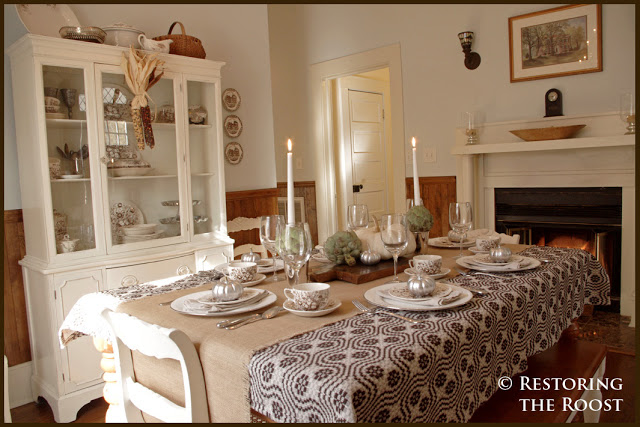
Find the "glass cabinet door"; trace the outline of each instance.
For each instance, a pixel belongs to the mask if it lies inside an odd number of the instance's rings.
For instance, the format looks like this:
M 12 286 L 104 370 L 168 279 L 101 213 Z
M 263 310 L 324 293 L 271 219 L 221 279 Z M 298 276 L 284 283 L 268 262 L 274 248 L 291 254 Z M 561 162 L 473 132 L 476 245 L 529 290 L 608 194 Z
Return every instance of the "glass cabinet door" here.
M 214 224 L 221 222 L 215 220 L 215 215 L 221 212 L 217 195 L 225 189 L 220 187 L 220 180 L 218 174 L 224 172 L 218 169 L 218 159 L 220 155 L 216 141 L 218 129 L 216 125 L 216 108 L 215 103 L 219 95 L 216 94 L 216 84 L 211 82 L 187 81 L 188 127 L 190 182 L 190 187 L 192 203 L 192 214 L 194 222 L 193 236 L 203 236 L 214 231 Z
M 130 105 L 134 97 L 127 85 L 123 74 L 110 68 L 112 72 L 100 71 L 99 81 L 101 86 L 103 126 L 101 139 L 104 144 L 105 154 L 102 161 L 107 164 L 107 200 L 111 242 L 111 247 L 143 247 L 169 244 L 186 241 L 188 231 L 180 222 L 181 211 L 188 211 L 180 205 L 181 174 L 183 166 L 181 148 L 177 141 L 182 125 L 176 123 L 175 103 L 176 83 L 174 78 L 167 74 L 148 91 L 154 141 L 154 145 L 137 141 L 132 120 Z
M 96 248 L 96 235 L 94 219 L 93 197 L 90 177 L 92 172 L 89 165 L 90 147 L 88 140 L 86 108 L 86 86 L 83 68 L 43 65 L 44 104 L 47 141 L 47 148 L 56 250 L 58 254 L 64 254 L 91 250 Z

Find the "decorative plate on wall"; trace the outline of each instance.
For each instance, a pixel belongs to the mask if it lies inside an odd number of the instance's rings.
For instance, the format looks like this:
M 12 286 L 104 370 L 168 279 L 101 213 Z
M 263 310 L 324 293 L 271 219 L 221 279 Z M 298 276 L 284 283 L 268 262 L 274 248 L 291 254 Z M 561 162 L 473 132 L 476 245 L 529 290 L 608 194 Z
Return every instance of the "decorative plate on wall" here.
M 224 123 L 224 127 L 225 131 L 228 136 L 233 138 L 238 137 L 241 133 L 243 129 L 242 122 L 238 116 L 234 115 L 226 116 Z
M 233 165 L 240 163 L 243 157 L 243 150 L 241 145 L 237 142 L 229 142 L 225 147 L 225 157 L 228 162 Z
M 237 110 L 241 103 L 241 98 L 237 90 L 232 88 L 228 88 L 223 92 L 222 97 L 222 101 L 223 105 L 226 110 L 231 112 Z

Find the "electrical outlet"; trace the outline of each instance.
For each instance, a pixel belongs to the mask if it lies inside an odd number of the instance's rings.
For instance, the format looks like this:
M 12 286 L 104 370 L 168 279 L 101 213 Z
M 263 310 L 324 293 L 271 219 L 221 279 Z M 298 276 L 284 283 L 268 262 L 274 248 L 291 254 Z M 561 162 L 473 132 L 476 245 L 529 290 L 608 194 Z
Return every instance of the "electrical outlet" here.
M 301 158 L 297 158 L 296 161 L 296 169 L 302 169 L 302 160 Z
M 436 149 L 433 147 L 424 147 L 423 152 L 423 162 L 426 163 L 431 163 L 436 162 Z

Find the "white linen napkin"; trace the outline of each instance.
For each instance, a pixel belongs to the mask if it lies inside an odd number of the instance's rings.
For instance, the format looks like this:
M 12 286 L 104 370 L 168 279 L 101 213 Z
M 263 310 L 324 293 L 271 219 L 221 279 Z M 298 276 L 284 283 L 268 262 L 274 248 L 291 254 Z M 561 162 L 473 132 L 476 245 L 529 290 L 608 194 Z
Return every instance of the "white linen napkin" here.
M 469 259 L 465 260 L 467 263 L 473 267 L 478 267 L 484 270 L 490 267 L 492 271 L 501 271 L 518 270 L 525 266 L 529 264 L 529 262 L 526 258 L 518 261 L 514 261 L 506 264 L 487 266 L 489 265 L 474 262 L 470 257 Z
M 390 300 L 394 302 L 399 302 L 403 304 L 412 305 L 419 307 L 433 307 L 447 305 L 455 301 L 463 296 L 464 294 L 458 290 L 454 290 L 449 293 L 445 296 L 441 297 L 435 297 L 422 300 L 418 301 L 409 301 L 405 299 L 400 299 L 396 298 L 389 294 L 389 290 L 376 290 L 377 294 L 381 297 L 385 299 Z

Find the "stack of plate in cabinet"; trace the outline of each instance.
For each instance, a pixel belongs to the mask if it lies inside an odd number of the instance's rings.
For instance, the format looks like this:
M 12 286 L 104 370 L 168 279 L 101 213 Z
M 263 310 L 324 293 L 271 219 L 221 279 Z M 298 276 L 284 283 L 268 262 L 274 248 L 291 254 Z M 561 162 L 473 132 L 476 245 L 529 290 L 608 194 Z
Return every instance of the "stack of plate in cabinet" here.
M 121 228 L 122 234 L 120 237 L 122 243 L 132 243 L 150 240 L 159 238 L 163 235 L 163 231 L 157 231 L 157 224 L 137 224 L 126 226 Z

